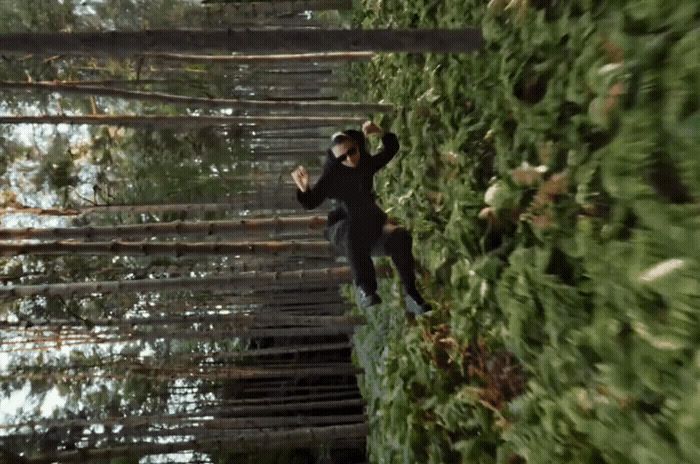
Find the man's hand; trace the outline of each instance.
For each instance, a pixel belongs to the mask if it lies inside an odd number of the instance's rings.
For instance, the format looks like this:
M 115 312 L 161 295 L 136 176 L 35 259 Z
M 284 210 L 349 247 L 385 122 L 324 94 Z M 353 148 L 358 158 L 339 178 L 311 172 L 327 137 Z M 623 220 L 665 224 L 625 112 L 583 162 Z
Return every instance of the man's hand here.
M 371 121 L 366 121 L 362 126 L 362 130 L 366 137 L 367 136 L 374 134 L 379 134 L 379 135 L 383 134 L 383 130 L 373 122 Z
M 297 186 L 302 192 L 306 192 L 308 188 L 309 178 L 308 173 L 305 168 L 306 167 L 299 165 L 291 174 L 292 178 Z

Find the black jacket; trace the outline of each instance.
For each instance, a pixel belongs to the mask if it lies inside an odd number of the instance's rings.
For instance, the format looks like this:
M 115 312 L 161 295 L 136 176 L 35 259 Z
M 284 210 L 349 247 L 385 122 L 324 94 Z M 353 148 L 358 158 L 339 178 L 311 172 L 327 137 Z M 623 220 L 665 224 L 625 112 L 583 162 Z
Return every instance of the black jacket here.
M 306 210 L 317 208 L 326 198 L 336 199 L 340 201 L 340 206 L 328 214 L 328 227 L 347 216 L 351 228 L 366 233 L 370 236 L 379 235 L 388 215 L 375 203 L 376 194 L 373 189 L 373 177 L 376 172 L 387 164 L 399 150 L 399 144 L 396 135 L 387 131 L 382 138 L 383 147 L 377 154 L 373 156 L 367 152 L 365 138 L 363 133 L 355 130 L 348 130 L 343 133 L 348 135 L 356 141 L 360 149 L 360 159 L 357 166 L 353 168 L 343 165 L 341 160 L 333 155 L 332 151 L 328 149 L 327 156 L 321 175 L 314 186 L 303 192 L 297 188 L 297 199 Z

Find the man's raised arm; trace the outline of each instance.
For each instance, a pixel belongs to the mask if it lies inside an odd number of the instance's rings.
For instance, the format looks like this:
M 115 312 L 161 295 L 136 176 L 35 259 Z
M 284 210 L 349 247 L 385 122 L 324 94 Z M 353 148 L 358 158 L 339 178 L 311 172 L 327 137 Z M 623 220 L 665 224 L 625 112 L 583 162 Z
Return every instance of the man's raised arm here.
M 295 173 L 299 171 L 300 166 L 296 171 L 291 174 L 297 184 L 297 192 L 296 190 L 297 199 L 304 209 L 309 210 L 316 208 L 327 198 L 330 183 L 330 179 L 335 165 L 339 164 L 341 160 L 337 158 L 330 158 L 325 164 L 321 175 L 313 187 L 308 188 L 308 174 L 304 168 L 300 176 L 295 178 Z M 296 181 L 299 178 L 302 183 Z
M 397 136 L 391 132 L 387 132 L 382 135 L 382 149 L 375 155 L 369 158 L 372 172 L 376 172 L 387 164 L 395 155 L 399 149 L 399 144 Z

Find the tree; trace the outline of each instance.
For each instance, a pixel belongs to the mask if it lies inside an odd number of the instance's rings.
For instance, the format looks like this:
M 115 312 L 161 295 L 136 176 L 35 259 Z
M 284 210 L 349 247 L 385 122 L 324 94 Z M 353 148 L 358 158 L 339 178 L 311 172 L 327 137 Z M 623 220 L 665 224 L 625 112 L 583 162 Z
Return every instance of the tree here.
M 446 29 L 362 30 L 345 30 L 339 29 L 314 30 L 300 29 L 265 30 L 259 29 L 218 31 L 160 30 L 129 32 L 26 33 L 0 34 L 0 53 L 61 54 L 123 56 L 153 52 L 196 52 L 209 51 L 249 53 L 295 53 L 349 51 L 399 52 L 422 53 L 464 53 L 480 49 L 484 43 L 481 34 L 477 29 L 464 29 L 450 30 Z
M 319 216 L 291 216 L 287 217 L 242 219 L 229 221 L 214 221 L 155 223 L 115 226 L 95 226 L 63 228 L 52 228 L 0 229 L 0 240 L 41 239 L 84 239 L 88 240 L 114 238 L 126 239 L 175 236 L 184 237 L 191 235 L 202 236 L 208 236 L 254 234 L 261 234 L 320 231 L 326 225 L 326 218 Z
M 36 92 L 87 95 L 97 97 L 111 97 L 146 102 L 155 102 L 192 107 L 224 108 L 251 111 L 308 113 L 321 112 L 329 116 L 347 113 L 363 113 L 391 111 L 394 106 L 385 104 L 374 104 L 353 102 L 273 101 L 258 100 L 201 98 L 169 94 L 118 89 L 104 86 L 74 85 L 59 83 L 37 82 L 6 82 L 0 82 L 0 89 L 21 90 Z
M 308 11 L 345 10 L 352 8 L 352 0 L 298 0 L 254 1 L 216 0 L 203 0 L 202 5 L 225 4 L 225 8 L 230 10 L 241 16 L 274 16 L 279 17 L 294 13 L 298 14 Z
M 342 124 L 349 123 L 360 124 L 365 118 L 348 116 L 213 116 L 162 116 L 140 115 L 46 115 L 44 116 L 0 116 L 0 124 L 70 124 L 109 125 L 139 128 L 166 128 L 182 130 L 190 130 L 194 128 L 213 126 L 229 126 L 253 129 L 258 127 L 297 128 L 322 127 L 332 127 Z
M 132 457 L 136 458 L 148 455 L 173 453 L 186 450 L 208 451 L 217 450 L 258 450 L 274 448 L 284 448 L 314 445 L 328 445 L 344 439 L 364 437 L 367 432 L 367 424 L 320 427 L 311 427 L 280 431 L 266 431 L 246 432 L 230 435 L 224 440 L 217 438 L 204 438 L 200 440 L 166 444 L 150 443 L 136 444 L 100 449 L 68 451 L 58 452 L 47 455 L 26 458 L 25 464 L 50 464 L 56 461 L 69 463 L 74 462 L 91 462 L 122 457 Z
M 34 295 L 71 297 L 96 293 L 108 294 L 117 292 L 148 291 L 177 291 L 185 289 L 214 289 L 239 285 L 248 288 L 262 287 L 270 283 L 298 282 L 313 283 L 332 283 L 347 282 L 350 277 L 350 271 L 348 267 L 336 267 L 306 271 L 259 272 L 255 271 L 232 275 L 224 275 L 196 278 L 132 280 L 39 285 L 33 286 L 24 286 L 0 287 L 0 300 L 4 300 Z M 386 275 L 389 268 L 380 266 L 377 270 L 377 276 Z

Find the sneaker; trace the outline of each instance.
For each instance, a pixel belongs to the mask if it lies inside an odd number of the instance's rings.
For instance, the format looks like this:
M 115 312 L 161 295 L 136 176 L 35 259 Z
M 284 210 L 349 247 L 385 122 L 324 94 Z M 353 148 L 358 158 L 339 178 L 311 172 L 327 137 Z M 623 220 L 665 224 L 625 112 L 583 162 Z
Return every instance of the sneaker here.
M 413 314 L 417 316 L 430 312 L 433 309 L 430 304 L 424 301 L 420 303 L 410 295 L 406 295 L 405 297 L 406 311 Z
M 368 308 L 380 304 L 382 301 L 380 297 L 376 293 L 369 293 L 360 287 L 356 287 L 356 301 L 358 305 L 362 308 Z

